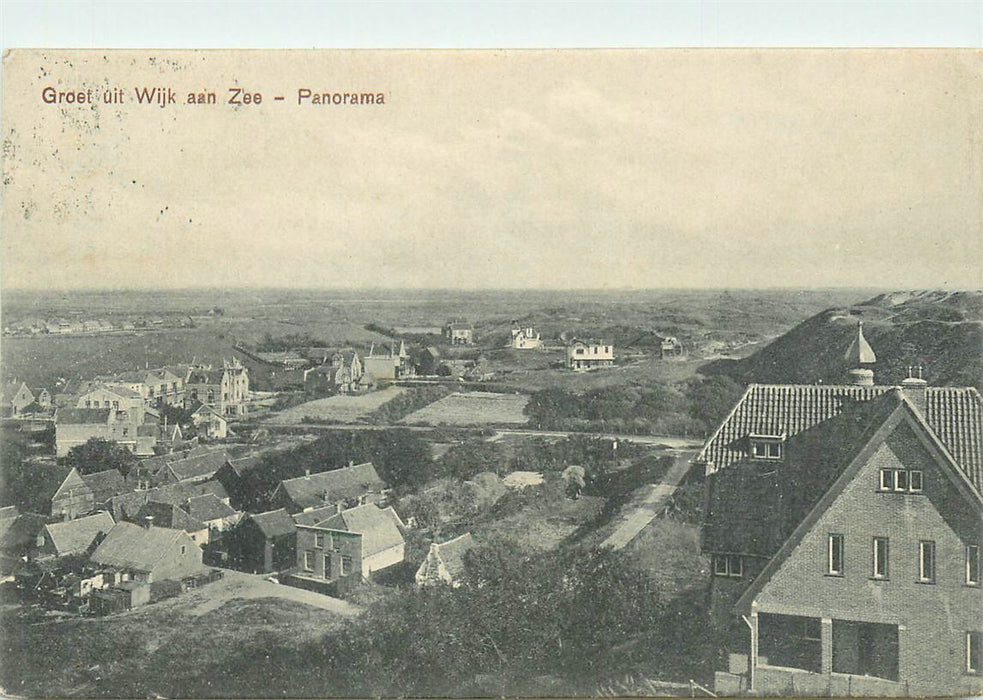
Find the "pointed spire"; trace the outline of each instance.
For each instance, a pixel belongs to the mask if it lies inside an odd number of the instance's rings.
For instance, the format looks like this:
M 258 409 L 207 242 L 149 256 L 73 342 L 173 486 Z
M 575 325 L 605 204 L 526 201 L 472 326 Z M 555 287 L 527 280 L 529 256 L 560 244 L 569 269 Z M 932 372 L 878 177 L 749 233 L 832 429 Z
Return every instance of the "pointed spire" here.
M 857 328 L 857 335 L 852 342 L 845 354 L 845 360 L 854 368 L 863 364 L 872 364 L 876 363 L 876 356 L 873 350 L 865 338 L 863 332 L 863 322 L 859 321 Z

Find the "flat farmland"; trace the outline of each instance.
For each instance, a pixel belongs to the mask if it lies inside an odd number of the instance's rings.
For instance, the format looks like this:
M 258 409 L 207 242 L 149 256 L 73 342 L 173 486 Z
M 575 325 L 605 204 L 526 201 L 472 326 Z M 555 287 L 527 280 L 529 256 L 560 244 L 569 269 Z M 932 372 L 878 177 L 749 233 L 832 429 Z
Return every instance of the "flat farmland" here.
M 295 406 L 275 414 L 269 418 L 269 422 L 276 424 L 298 424 L 307 416 L 318 420 L 335 421 L 345 423 L 353 423 L 406 391 L 406 388 L 391 386 L 382 390 L 354 396 L 339 395 L 318 399 Z
M 433 425 L 461 425 L 503 424 L 524 425 L 528 419 L 523 412 L 529 398 L 526 394 L 500 394 L 485 392 L 472 392 L 464 393 L 456 392 L 406 416 L 400 422 L 410 424 L 423 423 Z

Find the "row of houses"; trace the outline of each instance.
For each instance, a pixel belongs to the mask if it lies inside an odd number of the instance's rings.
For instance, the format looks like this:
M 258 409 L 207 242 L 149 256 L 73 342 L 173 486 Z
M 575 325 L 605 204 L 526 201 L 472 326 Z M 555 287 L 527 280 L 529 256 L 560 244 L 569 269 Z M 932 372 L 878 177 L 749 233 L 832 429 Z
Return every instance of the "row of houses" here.
M 63 457 L 74 447 L 95 438 L 113 441 L 141 456 L 154 455 L 160 448 L 169 449 L 181 443 L 184 437 L 179 426 L 161 419 L 161 409 L 167 406 L 179 406 L 193 411 L 192 423 L 206 438 L 225 439 L 228 435 L 228 421 L 245 418 L 248 412 L 249 388 L 248 370 L 234 357 L 219 369 L 202 366 L 150 369 L 98 377 L 84 383 L 69 405 L 57 408 L 54 413 L 56 456 Z
M 160 328 L 194 327 L 194 323 L 190 317 L 185 315 L 163 317 L 155 316 L 110 321 L 106 319 L 30 318 L 13 321 L 4 326 L 2 334 L 11 336 L 90 334 Z

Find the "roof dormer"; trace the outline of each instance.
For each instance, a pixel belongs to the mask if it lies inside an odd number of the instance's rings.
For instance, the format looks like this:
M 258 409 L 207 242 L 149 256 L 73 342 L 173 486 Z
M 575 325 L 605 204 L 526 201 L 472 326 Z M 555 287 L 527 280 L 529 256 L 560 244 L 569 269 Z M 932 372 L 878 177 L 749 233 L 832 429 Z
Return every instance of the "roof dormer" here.
M 786 434 L 759 434 L 751 433 L 747 436 L 748 446 L 748 453 L 751 458 L 759 460 L 779 461 L 783 459 L 785 455 Z

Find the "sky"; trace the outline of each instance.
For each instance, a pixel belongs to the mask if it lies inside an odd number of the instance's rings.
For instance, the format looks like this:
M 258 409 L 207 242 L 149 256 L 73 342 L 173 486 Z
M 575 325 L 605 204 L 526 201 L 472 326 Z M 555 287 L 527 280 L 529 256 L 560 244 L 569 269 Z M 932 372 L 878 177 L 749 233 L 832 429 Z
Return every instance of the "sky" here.
M 111 52 L 14 51 L 5 58 L 2 283 L 5 288 L 367 287 L 380 288 L 766 288 L 771 287 L 982 288 L 983 273 L 983 52 L 961 51 L 625 50 L 621 51 Z M 124 104 L 47 105 L 40 98 L 46 85 L 59 90 L 122 87 Z M 296 104 L 299 88 L 331 92 L 383 92 L 385 105 L 351 107 Z M 191 91 L 214 90 L 220 105 L 137 105 L 133 96 L 136 86 L 172 88 L 181 102 Z M 231 85 L 263 94 L 263 104 L 234 107 L 224 103 Z

